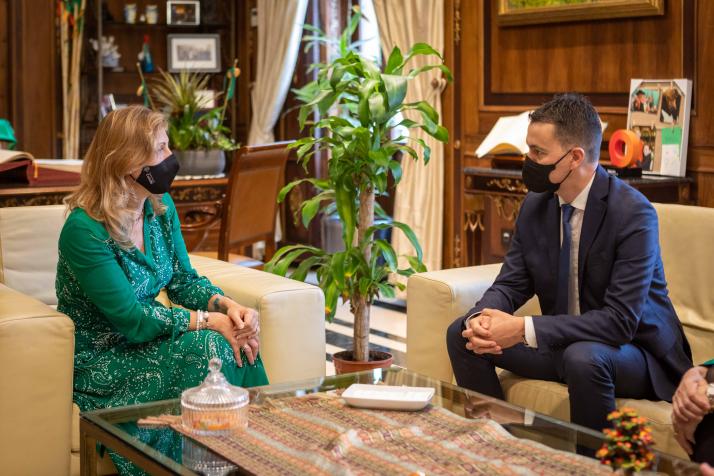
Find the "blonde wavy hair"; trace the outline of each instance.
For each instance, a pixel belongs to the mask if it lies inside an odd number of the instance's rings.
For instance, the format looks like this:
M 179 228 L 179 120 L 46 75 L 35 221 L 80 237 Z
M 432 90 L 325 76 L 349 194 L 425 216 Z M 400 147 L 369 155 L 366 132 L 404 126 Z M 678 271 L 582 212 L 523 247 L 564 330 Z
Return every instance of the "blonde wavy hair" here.
M 93 219 L 104 224 L 111 238 L 122 248 L 130 250 L 134 246 L 130 237 L 131 228 L 136 218 L 136 206 L 139 199 L 132 187 L 130 173 L 153 159 L 155 152 L 155 141 L 160 130 L 168 126 L 163 115 L 141 106 L 131 106 L 110 112 L 100 123 L 83 162 L 80 185 L 77 191 L 68 196 L 65 201 L 69 209 L 81 208 Z M 158 195 L 150 195 L 149 199 L 156 214 L 163 214 L 166 208 Z

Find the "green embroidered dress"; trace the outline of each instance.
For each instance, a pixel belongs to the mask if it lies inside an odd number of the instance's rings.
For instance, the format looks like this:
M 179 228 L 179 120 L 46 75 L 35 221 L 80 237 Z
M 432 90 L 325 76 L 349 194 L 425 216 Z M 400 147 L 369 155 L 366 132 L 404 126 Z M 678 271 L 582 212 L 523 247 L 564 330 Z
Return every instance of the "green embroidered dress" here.
M 206 377 L 209 358 L 218 357 L 223 361 L 222 370 L 232 384 L 247 387 L 267 384 L 267 377 L 260 357 L 251 367 L 243 354 L 243 368 L 237 366 L 232 349 L 220 334 L 211 330 L 187 331 L 190 318 L 189 311 L 178 307 L 166 307 L 156 300 L 160 290 L 166 288 L 170 301 L 188 309 L 206 309 L 208 301 L 214 294 L 224 294 L 206 278 L 198 275 L 191 265 L 185 248 L 175 207 L 169 195 L 165 194 L 162 202 L 168 207 L 164 215 L 156 215 L 149 201 L 145 205 L 144 230 L 145 254 L 135 248 L 130 251 L 121 249 L 110 237 L 104 226 L 91 218 L 80 208 L 70 213 L 60 236 L 56 286 L 58 310 L 68 315 L 75 322 L 74 399 L 82 411 L 179 397 L 182 390 L 197 385 Z

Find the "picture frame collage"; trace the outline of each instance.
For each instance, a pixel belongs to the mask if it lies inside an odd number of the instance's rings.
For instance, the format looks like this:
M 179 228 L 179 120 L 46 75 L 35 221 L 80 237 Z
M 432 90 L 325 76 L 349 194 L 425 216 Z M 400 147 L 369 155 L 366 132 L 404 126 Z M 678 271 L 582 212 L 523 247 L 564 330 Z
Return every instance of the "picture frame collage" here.
M 687 79 L 672 79 L 662 80 L 632 79 L 630 85 L 627 128 L 635 133 L 643 143 L 642 161 L 638 165 L 645 174 L 672 176 L 685 176 L 692 89 L 692 81 Z

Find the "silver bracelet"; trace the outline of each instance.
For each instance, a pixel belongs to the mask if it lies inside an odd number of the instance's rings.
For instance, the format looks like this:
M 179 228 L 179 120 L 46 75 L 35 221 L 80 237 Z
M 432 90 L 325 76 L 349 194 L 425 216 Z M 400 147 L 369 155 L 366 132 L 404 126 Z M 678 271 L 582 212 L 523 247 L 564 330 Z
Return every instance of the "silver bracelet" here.
M 207 328 L 208 314 L 208 312 L 201 310 L 197 310 L 197 317 L 196 330 L 199 331 Z

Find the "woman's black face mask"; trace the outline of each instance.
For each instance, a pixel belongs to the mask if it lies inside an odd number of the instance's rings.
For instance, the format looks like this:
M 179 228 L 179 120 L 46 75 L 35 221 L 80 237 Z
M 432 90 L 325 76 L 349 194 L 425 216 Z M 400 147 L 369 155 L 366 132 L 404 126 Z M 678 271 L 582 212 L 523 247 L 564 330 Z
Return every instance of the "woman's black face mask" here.
M 179 169 L 179 164 L 174 154 L 172 154 L 157 165 L 143 167 L 136 181 L 140 185 L 153 194 L 162 194 L 168 192 L 175 177 Z
M 562 157 L 552 164 L 539 164 L 526 156 L 522 170 L 522 175 L 524 183 L 529 191 L 540 193 L 545 192 L 553 192 L 557 191 L 562 183 L 570 174 L 571 170 L 561 182 L 557 183 L 550 182 L 549 174 L 554 170 L 558 163 L 566 157 L 573 149 L 569 149 Z

